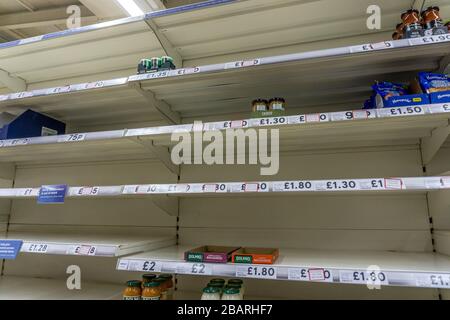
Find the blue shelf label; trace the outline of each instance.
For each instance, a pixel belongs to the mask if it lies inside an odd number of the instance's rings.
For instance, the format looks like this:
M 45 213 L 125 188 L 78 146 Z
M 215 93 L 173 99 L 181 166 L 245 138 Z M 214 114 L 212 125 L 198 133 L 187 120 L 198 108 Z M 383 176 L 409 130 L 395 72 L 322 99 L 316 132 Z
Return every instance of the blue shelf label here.
M 11 260 L 15 260 L 22 246 L 23 242 L 22 240 L 0 240 L 0 259 Z
M 38 198 L 38 204 L 57 204 L 64 203 L 66 194 L 68 189 L 68 185 L 47 185 L 41 187 Z

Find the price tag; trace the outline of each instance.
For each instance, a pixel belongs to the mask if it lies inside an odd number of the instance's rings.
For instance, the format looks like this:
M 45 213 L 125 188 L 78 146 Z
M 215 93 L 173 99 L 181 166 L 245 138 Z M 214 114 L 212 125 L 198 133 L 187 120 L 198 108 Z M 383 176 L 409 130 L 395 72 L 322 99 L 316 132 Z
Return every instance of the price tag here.
M 450 188 L 450 177 L 441 177 L 441 183 L 444 188 Z
M 367 52 L 377 50 L 389 49 L 394 47 L 394 45 L 392 41 L 384 41 L 386 42 L 381 42 L 372 44 L 368 44 L 357 46 L 355 46 L 351 47 L 351 51 L 352 53 L 356 53 Z
M 77 142 L 84 141 L 86 137 L 86 134 L 68 134 L 70 135 L 65 135 L 58 138 L 58 141 L 59 143 L 64 142 Z
M 420 287 L 441 288 L 450 288 L 450 275 L 448 274 L 421 274 L 416 276 L 416 284 Z
M 425 106 L 411 106 L 409 107 L 403 107 L 384 109 L 378 109 L 378 113 L 380 117 L 391 117 L 408 116 L 419 115 L 423 115 L 426 113 L 425 108 Z
M 37 195 L 38 191 L 37 188 L 35 192 L 34 193 L 34 189 L 30 188 L 25 188 L 23 189 L 17 189 L 16 196 L 21 197 L 29 197 L 35 195 Z
M 362 284 L 371 285 L 389 285 L 388 277 L 387 277 L 386 273 L 379 271 L 367 271 L 349 270 L 339 271 L 340 281 L 342 283 Z
M 268 191 L 269 188 L 268 187 L 266 183 L 244 183 L 242 186 L 242 191 L 245 192 L 263 192 Z
M 323 113 L 321 114 L 309 114 L 305 115 L 304 122 L 310 123 L 319 122 L 325 122 L 329 121 L 329 117 L 328 114 Z M 302 122 L 303 119 L 301 117 L 300 121 Z
M 356 190 L 360 189 L 359 186 L 358 182 L 355 180 L 335 180 L 333 181 L 326 181 L 326 190 L 331 191 L 341 191 L 352 190 Z
M 4 140 L 0 143 L 0 147 L 7 147 L 22 146 L 27 145 L 29 141 L 29 139 L 15 139 L 13 140 Z
M 361 180 L 359 181 L 359 185 L 361 190 L 381 190 L 385 189 L 384 183 L 384 179 L 370 179 L 372 180 L 366 179 L 368 180 Z
M 129 270 L 129 266 L 130 262 L 129 260 L 119 260 L 117 267 L 117 270 L 121 271 L 125 271 Z M 138 271 L 136 270 L 131 270 L 134 271 Z
M 430 36 L 426 37 L 410 39 L 409 41 L 411 45 L 419 45 L 437 43 L 442 42 L 446 42 L 450 41 L 450 34 L 446 34 L 442 35 Z
M 99 194 L 100 189 L 101 188 L 97 186 L 95 187 L 81 187 L 76 190 L 75 195 L 78 196 L 94 196 Z
M 236 269 L 236 277 L 243 278 L 269 279 L 273 279 L 273 280 L 277 279 L 277 268 L 268 266 L 261 266 L 257 265 L 259 266 L 237 266 Z
M 223 122 L 223 129 L 230 129 L 243 128 L 248 126 L 248 121 L 246 120 L 236 120 L 234 121 L 229 121 Z
M 259 119 L 259 121 L 258 125 L 261 126 L 266 126 L 283 125 L 288 124 L 288 121 L 286 117 L 274 117 L 272 118 L 265 118 Z
M 39 36 L 23 39 L 19 41 L 19 45 L 22 45 L 30 43 L 37 42 L 42 40 L 44 36 L 43 35 L 39 35 Z
M 333 282 L 332 274 L 330 270 L 322 269 L 295 268 L 288 268 L 288 279 L 295 281 L 303 281 L 324 282 Z
M 201 263 L 184 263 L 177 266 L 177 273 L 183 274 L 200 275 L 212 275 L 212 266 L 211 264 Z
M 184 74 L 188 75 L 189 74 L 193 74 L 201 72 L 201 68 L 199 67 L 196 67 L 192 68 L 185 68 L 184 70 Z
M 403 188 L 403 181 L 400 179 L 385 179 L 384 181 L 385 189 L 398 190 L 404 189 Z
M 162 273 L 161 272 L 162 270 L 162 263 L 158 261 L 152 261 L 148 260 L 150 261 L 143 261 L 142 264 L 142 268 L 138 271 Z
M 450 104 L 434 104 L 429 106 L 430 113 L 434 114 L 439 113 L 446 113 L 450 112 Z
M 33 96 L 33 92 L 20 92 L 18 93 L 14 93 L 10 95 L 10 99 L 13 100 L 19 99 L 28 98 Z
M 207 193 L 225 193 L 227 192 L 227 188 L 226 184 L 204 184 L 202 188 L 202 192 Z
M 244 67 L 248 67 L 257 66 L 261 64 L 261 59 L 255 59 L 251 60 L 243 61 L 242 66 Z
M 83 89 L 93 89 L 105 87 L 103 86 L 105 85 L 104 81 L 99 81 L 95 82 L 87 83 L 85 84 Z
M 277 182 L 273 183 L 273 191 L 276 192 L 289 192 L 308 191 L 313 191 L 314 189 L 313 182 L 309 181 L 285 181 L 283 182 Z
M 77 245 L 79 246 L 75 246 L 69 250 L 69 253 L 74 255 L 89 256 L 95 256 L 97 251 L 97 250 L 96 246 L 86 245 Z
M 229 69 L 240 68 L 244 66 L 244 61 L 236 61 L 234 62 L 226 63 L 224 69 Z
M 27 243 L 23 245 L 21 251 L 31 253 L 47 253 L 48 249 L 48 244 L 36 243 Z

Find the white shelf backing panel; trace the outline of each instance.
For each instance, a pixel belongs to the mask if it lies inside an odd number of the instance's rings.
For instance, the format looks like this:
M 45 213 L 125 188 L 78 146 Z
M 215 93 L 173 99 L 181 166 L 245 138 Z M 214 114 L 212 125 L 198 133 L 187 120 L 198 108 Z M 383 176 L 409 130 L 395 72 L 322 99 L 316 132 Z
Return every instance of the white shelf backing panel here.
M 21 163 L 49 161 L 58 162 L 78 160 L 136 159 L 156 156 L 153 152 L 138 142 L 151 143 L 157 146 L 171 147 L 176 143 L 171 141 L 171 134 L 184 132 L 191 133 L 197 130 L 208 132 L 219 130 L 225 131 L 230 128 L 237 129 L 280 129 L 280 151 L 287 151 L 298 150 L 305 147 L 309 149 L 339 147 L 354 148 L 364 146 L 402 144 L 418 144 L 420 138 L 428 137 L 435 128 L 447 126 L 450 113 L 450 108 L 448 104 L 432 104 L 434 105 L 415 106 L 375 110 L 359 110 L 313 114 L 307 114 L 270 118 L 231 120 L 205 123 L 200 127 L 190 124 L 98 132 L 68 134 L 61 136 L 54 136 L 7 140 L 0 141 L 0 154 L 3 162 L 17 162 Z
M 183 253 L 191 247 L 172 247 L 118 259 L 117 270 L 145 272 L 149 271 L 204 276 L 216 276 L 274 280 L 308 281 L 366 285 L 381 285 L 435 288 L 450 288 L 450 258 L 442 255 L 419 253 L 330 251 L 320 251 L 280 250 L 280 256 L 274 265 L 211 264 L 184 262 Z M 371 279 L 375 279 L 372 284 Z
M 66 283 L 67 279 L 41 279 L 10 276 L 0 278 L 0 300 L 52 300 L 56 299 L 65 300 L 121 300 L 122 294 L 123 286 L 112 284 L 89 282 L 82 282 L 81 290 L 69 290 Z
M 91 234 L 66 233 L 28 233 L 8 232 L 8 238 L 11 239 L 23 240 L 23 244 L 21 249 L 21 253 L 45 254 L 70 255 L 88 256 L 111 257 L 116 257 L 143 251 L 157 249 L 176 244 L 176 237 L 151 235 L 145 236 L 140 236 L 113 234 L 104 235 L 96 233 L 94 229 Z

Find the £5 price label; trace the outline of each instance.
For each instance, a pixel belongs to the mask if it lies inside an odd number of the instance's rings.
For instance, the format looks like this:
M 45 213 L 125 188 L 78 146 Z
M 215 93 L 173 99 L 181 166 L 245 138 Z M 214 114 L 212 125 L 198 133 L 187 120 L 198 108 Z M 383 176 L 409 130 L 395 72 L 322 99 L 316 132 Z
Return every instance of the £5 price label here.
M 267 279 L 277 279 L 277 269 L 274 267 L 265 266 L 261 266 L 257 265 L 259 266 L 237 266 L 236 269 L 236 277 L 246 278 Z

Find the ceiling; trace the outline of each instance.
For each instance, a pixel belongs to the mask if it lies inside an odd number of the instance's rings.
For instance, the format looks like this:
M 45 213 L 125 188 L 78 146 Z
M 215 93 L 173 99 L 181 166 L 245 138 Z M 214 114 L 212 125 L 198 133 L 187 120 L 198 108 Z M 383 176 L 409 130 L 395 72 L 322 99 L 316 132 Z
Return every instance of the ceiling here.
M 72 5 L 80 6 L 81 12 L 81 25 L 83 26 L 103 21 L 126 17 L 128 13 L 114 0 L 0 0 L 0 42 L 6 42 L 59 31 L 67 29 L 66 21 L 68 17 L 67 8 Z M 150 12 L 156 6 L 161 9 L 188 4 L 196 2 L 200 2 L 200 0 L 137 0 L 135 1 L 144 12 Z

